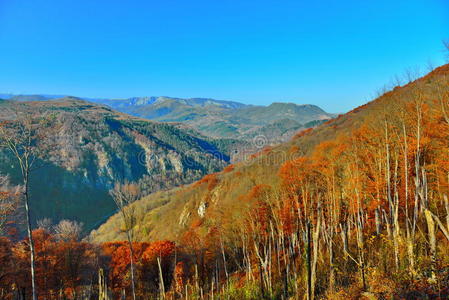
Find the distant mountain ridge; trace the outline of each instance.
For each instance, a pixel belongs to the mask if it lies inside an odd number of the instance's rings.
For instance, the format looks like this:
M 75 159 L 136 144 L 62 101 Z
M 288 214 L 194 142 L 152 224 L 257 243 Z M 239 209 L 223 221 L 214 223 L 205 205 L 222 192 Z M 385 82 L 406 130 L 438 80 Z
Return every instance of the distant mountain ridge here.
M 248 105 L 240 103 L 231 101 L 217 100 L 206 98 L 192 98 L 186 99 L 180 98 L 176 98 L 161 96 L 159 97 L 153 96 L 149 97 L 134 97 L 123 99 L 100 99 L 86 98 L 86 100 L 107 105 L 115 109 L 119 108 L 123 108 L 133 106 L 142 106 L 155 104 L 159 104 L 163 103 L 167 101 L 174 101 L 180 104 L 185 105 L 197 107 L 215 106 L 220 107 L 233 109 L 243 107 Z
M 238 108 L 253 105 L 249 105 L 233 101 L 221 100 L 217 100 L 209 98 L 179 98 L 163 96 L 146 96 L 142 97 L 118 98 L 101 98 L 79 97 L 75 97 L 87 101 L 109 105 L 113 108 L 131 106 L 150 105 L 157 102 L 160 103 L 170 99 L 186 105 L 193 106 L 203 106 L 214 105 L 229 108 Z M 73 97 L 69 95 L 32 94 L 16 94 L 0 93 L 0 99 L 20 101 L 41 101 L 50 100 L 67 97 Z
M 160 97 L 151 96 L 149 97 L 135 97 L 120 99 L 80 98 L 87 101 L 108 106 L 118 111 L 138 117 L 161 122 L 181 123 L 188 126 L 206 136 L 217 138 L 230 138 L 248 141 L 260 135 L 264 136 L 270 144 L 286 141 L 298 131 L 302 129 L 317 125 L 336 116 L 326 112 L 318 106 L 310 104 L 299 105 L 294 103 L 287 103 L 275 102 L 268 106 L 249 105 L 233 101 L 218 100 L 207 98 L 191 98 L 187 99 L 162 96 Z M 45 101 L 60 97 L 49 95 L 7 95 L 7 99 L 18 101 Z

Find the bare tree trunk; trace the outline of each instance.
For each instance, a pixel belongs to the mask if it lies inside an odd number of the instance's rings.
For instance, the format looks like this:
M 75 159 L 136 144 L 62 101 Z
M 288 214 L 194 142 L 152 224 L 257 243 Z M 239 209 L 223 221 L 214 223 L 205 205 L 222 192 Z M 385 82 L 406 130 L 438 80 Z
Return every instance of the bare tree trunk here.
M 435 225 L 434 220 L 430 211 L 426 208 L 424 212 L 426 220 L 428 231 L 428 235 L 430 247 L 431 267 L 431 268 L 432 276 L 431 274 L 432 279 L 435 279 L 436 256 L 436 242 L 435 229 Z
M 449 242 L 449 232 L 445 227 L 444 225 L 439 218 L 439 217 L 429 211 L 431 215 L 434 219 L 435 223 L 436 222 L 443 234 Z
M 198 271 L 198 266 L 199 265 L 195 264 L 195 285 L 197 294 L 199 292 L 200 292 L 199 276 Z
M 226 284 L 228 283 L 229 275 L 227 269 L 227 265 L 225 252 L 224 247 L 223 241 L 221 237 L 221 234 L 220 237 L 220 243 L 222 255 L 224 268 L 226 279 Z
M 313 300 L 312 287 L 312 273 L 311 252 L 311 225 L 309 221 L 307 221 L 306 228 L 306 239 L 307 245 L 306 245 L 307 273 L 307 300 Z
M 26 110 L 20 113 L 14 109 L 11 113 L 14 117 L 13 126 L 6 126 L 0 123 L 0 146 L 8 149 L 17 160 L 19 165 L 24 186 L 24 204 L 26 212 L 27 233 L 28 233 L 30 252 L 30 260 L 32 295 L 33 300 L 38 300 L 35 273 L 35 254 L 34 243 L 32 233 L 30 207 L 30 192 L 29 181 L 31 172 L 37 169 L 35 163 L 39 160 L 45 160 L 52 146 L 51 141 L 47 139 L 57 131 L 58 126 L 53 126 L 54 122 L 46 118 L 44 113 L 37 108 L 33 108 L 33 110 Z M 43 122 L 44 120 L 49 122 Z
M 268 268 L 270 252 L 269 251 L 269 245 L 267 248 L 266 242 L 264 242 L 262 247 L 263 249 L 256 244 L 258 244 L 255 240 L 254 243 L 254 247 L 256 254 L 256 255 L 259 259 L 259 269 L 261 280 L 261 286 L 262 292 L 265 296 L 265 286 L 268 292 L 270 291 L 270 283 L 269 272 Z
M 447 231 L 449 231 L 449 203 L 448 196 L 446 195 L 444 195 L 444 200 L 446 212 L 446 221 Z
M 348 230 L 347 223 L 343 223 L 343 224 L 344 225 L 340 224 L 340 232 L 342 240 L 343 245 L 344 259 L 347 260 L 348 258 Z
M 115 183 L 117 184 L 114 187 L 110 192 L 121 214 L 122 214 L 124 226 L 130 252 L 130 268 L 131 276 L 132 294 L 133 300 L 136 300 L 135 285 L 134 255 L 133 247 L 132 243 L 134 239 L 133 238 L 133 230 L 135 219 L 134 207 L 132 207 L 132 203 L 137 200 L 140 196 L 140 189 L 137 184 L 129 183 L 126 180 L 124 184 Z
M 104 270 L 100 268 L 99 271 L 98 275 L 99 279 L 98 286 L 98 299 L 101 300 L 108 300 L 108 296 L 107 285 L 106 280 L 104 274 Z
M 399 245 L 401 237 L 400 235 L 399 216 L 399 198 L 397 185 L 398 169 L 398 161 L 396 158 L 395 162 L 394 183 L 393 207 L 393 231 L 394 247 L 395 261 L 396 271 L 399 271 L 400 262 L 399 251 Z
M 24 175 L 24 180 L 25 190 L 24 194 L 26 215 L 27 229 L 28 236 L 29 240 L 30 254 L 30 269 L 31 273 L 32 293 L 32 298 L 33 300 L 37 300 L 37 296 L 35 280 L 35 256 L 34 243 L 32 235 L 31 220 L 30 216 L 29 201 L 29 175 L 27 170 Z
M 387 225 L 389 226 L 389 230 L 390 238 L 393 243 L 394 258 L 396 270 L 397 272 L 399 268 L 399 247 L 398 242 L 399 236 L 398 213 L 398 207 L 397 203 L 398 201 L 396 192 L 392 195 L 392 190 L 391 183 L 392 177 L 390 167 L 391 162 L 390 141 L 389 137 L 388 124 L 387 120 L 385 120 L 385 136 L 386 158 L 386 163 L 385 168 L 386 172 L 387 196 L 389 207 L 389 214 L 387 220 Z M 394 190 L 396 191 L 397 171 L 397 167 L 398 163 L 395 159 L 395 171 L 393 175 L 394 183 Z
M 163 277 L 162 269 L 161 265 L 161 261 L 160 257 L 157 258 L 159 273 L 160 289 L 161 299 L 165 299 L 165 287 Z
M 327 225 L 323 224 L 324 230 L 323 228 L 324 236 L 325 236 L 328 248 L 329 260 L 329 288 L 328 288 L 331 293 L 334 291 L 335 287 L 335 274 L 334 257 L 333 240 L 334 232 L 334 228 L 332 224 Z M 323 222 L 324 224 L 324 219 Z
M 262 266 L 261 262 L 258 263 L 259 269 L 260 285 L 262 296 L 263 297 L 265 297 L 265 293 L 264 282 L 263 275 Z
M 318 256 L 319 238 L 321 226 L 321 213 L 322 212 L 318 211 L 318 218 L 315 231 L 313 233 L 313 251 L 312 272 L 312 300 L 314 299 L 315 290 L 316 278 L 316 269 Z
M 404 121 L 402 125 L 403 131 L 404 155 L 404 169 L 405 191 L 405 219 L 406 237 L 407 251 L 409 262 L 409 269 L 413 279 L 415 275 L 415 269 L 414 248 L 414 233 L 412 229 L 413 226 L 410 218 L 409 209 L 409 178 L 408 171 L 409 167 L 408 156 L 408 147 L 407 132 L 405 123 Z
M 364 249 L 363 230 L 363 226 L 361 218 L 361 213 L 359 210 L 357 213 L 357 227 L 356 225 L 357 231 L 357 241 L 359 256 L 359 264 L 361 275 L 363 287 L 363 289 L 365 292 L 367 288 L 366 284 L 365 275 L 365 268 Z

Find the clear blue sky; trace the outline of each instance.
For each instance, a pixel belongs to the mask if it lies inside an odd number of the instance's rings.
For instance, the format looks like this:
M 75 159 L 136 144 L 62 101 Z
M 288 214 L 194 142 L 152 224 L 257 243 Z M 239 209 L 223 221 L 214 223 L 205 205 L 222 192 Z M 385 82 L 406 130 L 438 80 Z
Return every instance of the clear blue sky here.
M 372 98 L 374 91 L 408 68 L 418 66 L 424 71 L 428 59 L 438 66 L 445 62 L 441 40 L 449 38 L 449 2 L 445 0 L 380 0 L 372 1 L 352 0 L 312 1 L 296 0 L 292 1 L 198 0 L 181 1 L 171 0 L 117 0 L 0 0 L 0 92 L 63 94 L 92 97 L 121 97 L 159 95 L 182 97 L 207 97 L 232 100 L 255 104 L 267 104 L 277 101 L 316 104 L 331 112 L 343 112 Z

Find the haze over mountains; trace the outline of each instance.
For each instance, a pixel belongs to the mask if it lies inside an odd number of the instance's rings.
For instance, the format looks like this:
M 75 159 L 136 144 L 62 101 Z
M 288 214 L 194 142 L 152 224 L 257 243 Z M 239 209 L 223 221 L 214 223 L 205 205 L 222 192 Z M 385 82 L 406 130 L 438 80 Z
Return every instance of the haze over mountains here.
M 231 138 L 243 140 L 250 140 L 256 136 L 263 135 L 269 144 L 279 143 L 287 140 L 299 130 L 315 126 L 326 120 L 330 119 L 336 115 L 326 112 L 317 106 L 308 104 L 301 105 L 277 102 L 268 106 L 250 105 L 232 101 L 227 101 L 204 98 L 195 98 L 187 99 L 167 97 L 135 97 L 124 99 L 114 99 L 82 98 L 87 101 L 106 105 L 118 111 L 146 119 L 162 122 L 168 122 L 184 124 L 209 137 L 222 138 Z M 64 97 L 60 95 L 22 95 L 0 94 L 0 98 L 18 101 L 44 101 Z

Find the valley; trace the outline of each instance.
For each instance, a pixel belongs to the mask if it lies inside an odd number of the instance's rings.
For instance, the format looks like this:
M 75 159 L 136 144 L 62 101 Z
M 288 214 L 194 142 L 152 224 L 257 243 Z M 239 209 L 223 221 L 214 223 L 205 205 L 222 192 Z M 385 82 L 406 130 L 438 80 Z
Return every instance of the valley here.
M 102 0 L 52 1 L 0 1 L 0 300 L 431 300 L 449 299 L 449 1 L 354 1 L 210 1 Z
M 298 297 L 305 294 L 330 299 L 373 297 L 412 297 L 447 293 L 447 247 L 449 239 L 445 217 L 448 213 L 449 119 L 449 65 L 443 65 L 423 77 L 388 91 L 376 99 L 324 123 L 315 115 L 311 116 L 313 127 L 300 130 L 288 141 L 273 146 L 262 141 L 262 147 L 253 144 L 253 152 L 242 160 L 230 161 L 235 148 L 251 145 L 248 139 L 222 139 L 200 133 L 185 123 L 155 121 L 115 111 L 108 106 L 70 97 L 34 101 L 4 100 L 0 102 L 3 138 L 8 141 L 5 130 L 28 136 L 20 127 L 37 133 L 29 147 L 45 149 L 45 157 L 35 157 L 44 164 L 33 173 L 28 187 L 36 245 L 38 285 L 40 294 L 53 295 L 49 286 L 58 287 L 54 276 L 46 272 L 43 264 L 54 263 L 60 272 L 68 273 L 63 282 L 73 284 L 75 291 L 84 292 L 93 286 L 83 274 L 97 276 L 109 284 L 96 286 L 99 294 L 135 293 L 137 298 L 145 295 L 188 298 L 192 295 L 219 294 L 232 299 L 283 299 L 283 294 Z M 28 251 L 23 249 L 27 238 L 0 238 L 0 249 L 13 249 L 2 254 L 6 265 L 12 263 L 23 265 L 16 275 L 5 275 L 4 280 L 24 280 Z M 2 201 L 16 198 L 21 176 L 16 163 L 8 148 L 3 148 L 1 170 L 10 177 L 2 179 Z M 290 105 L 274 104 L 266 108 L 246 107 L 241 116 L 249 117 L 249 111 L 277 123 L 272 107 Z M 4 230 L 20 229 L 20 215 L 14 214 L 14 201 L 5 212 Z M 48 141 L 39 135 L 39 127 L 51 132 Z M 44 257 L 49 254 L 66 257 L 59 262 Z M 31 117 L 36 127 L 27 127 L 24 116 Z M 290 107 L 300 115 L 305 107 Z M 66 266 L 74 266 L 73 278 Z M 73 250 L 80 259 L 72 260 Z M 147 282 L 146 276 L 159 279 Z M 272 127 L 273 135 L 281 134 Z

